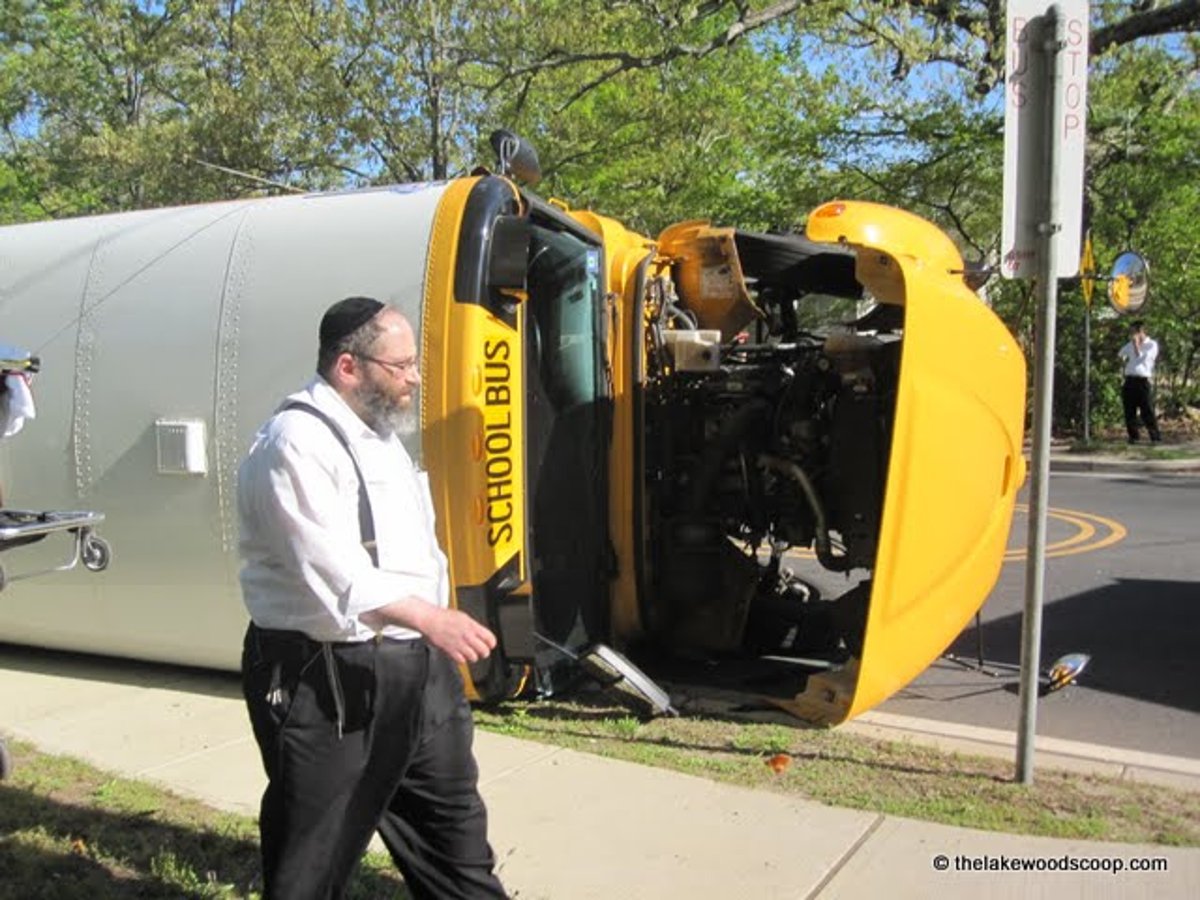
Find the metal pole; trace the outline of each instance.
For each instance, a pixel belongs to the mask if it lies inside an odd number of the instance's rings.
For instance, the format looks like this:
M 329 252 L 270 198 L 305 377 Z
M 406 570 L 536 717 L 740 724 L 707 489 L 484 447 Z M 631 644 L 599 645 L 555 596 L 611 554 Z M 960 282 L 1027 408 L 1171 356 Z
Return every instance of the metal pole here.
M 1090 348 L 1090 315 L 1091 303 L 1089 299 L 1085 302 L 1084 337 L 1084 366 L 1083 389 L 1083 441 L 1085 445 L 1090 444 L 1090 359 L 1091 355 Z
M 1017 746 L 1017 778 L 1023 785 L 1033 781 L 1033 755 L 1040 666 L 1040 652 L 1047 521 L 1049 465 L 1055 347 L 1057 285 L 1055 252 L 1060 225 L 1054 222 L 1056 203 L 1055 165 L 1061 138 L 1057 127 L 1060 120 L 1057 97 L 1058 64 L 1063 22 L 1057 6 L 1051 6 L 1040 19 L 1041 26 L 1030 48 L 1037 51 L 1044 75 L 1042 96 L 1045 112 L 1043 130 L 1044 164 L 1041 168 L 1039 231 L 1041 237 L 1037 278 L 1036 355 L 1029 529 L 1020 668 L 1020 717 Z

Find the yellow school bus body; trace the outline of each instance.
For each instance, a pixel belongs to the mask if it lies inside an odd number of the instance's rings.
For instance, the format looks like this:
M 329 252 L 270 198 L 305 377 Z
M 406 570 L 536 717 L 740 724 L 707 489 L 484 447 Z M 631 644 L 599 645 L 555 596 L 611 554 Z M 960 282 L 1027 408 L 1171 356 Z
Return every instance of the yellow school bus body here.
M 858 276 L 880 301 L 905 306 L 905 335 L 884 514 L 863 651 L 851 692 L 835 690 L 833 719 L 850 718 L 878 704 L 920 674 L 963 630 L 995 583 L 1005 551 L 1016 495 L 1026 476 L 1022 448 L 1025 372 L 1024 357 L 1005 327 L 962 282 L 963 260 L 944 233 L 910 213 L 869 203 L 835 203 L 819 208 L 810 218 L 806 234 L 816 241 L 847 243 L 858 249 Z M 812 695 L 796 700 L 800 713 L 814 699 Z
M 867 202 L 834 202 L 817 209 L 809 219 L 806 235 L 812 241 L 851 248 L 856 252 L 855 276 L 878 302 L 904 307 L 904 343 L 878 554 L 861 654 L 832 673 L 813 675 L 805 692 L 774 701 L 811 722 L 837 723 L 870 709 L 911 681 L 944 651 L 968 623 L 996 582 L 1006 545 L 1016 494 L 1026 477 L 1022 447 L 1025 359 L 1007 329 L 963 282 L 964 262 L 951 240 L 934 225 L 905 211 Z M 638 295 L 631 292 L 638 264 L 653 270 L 671 270 L 672 258 L 647 257 L 645 244 L 615 223 L 585 214 L 579 217 L 604 235 L 610 254 L 622 262 L 611 267 L 612 290 L 624 299 L 614 354 L 627 353 L 634 343 L 633 325 L 642 314 Z M 639 474 L 631 463 L 635 429 L 632 398 L 642 361 L 615 355 L 617 428 L 613 448 L 613 482 L 626 492 L 614 498 L 614 508 L 631 503 L 626 486 L 637 484 Z M 613 599 L 624 638 L 642 634 L 635 593 L 626 582 Z M 675 255 L 687 255 L 687 240 L 711 240 L 708 223 L 688 223 Z M 630 531 L 613 530 L 623 557 L 632 560 L 636 552 Z
M 312 334 L 322 309 L 341 295 L 370 293 L 400 304 L 418 327 L 423 368 L 421 460 L 428 471 L 457 605 L 491 625 L 501 639 L 497 654 L 466 672 L 471 696 L 486 700 L 571 685 L 570 659 L 595 643 L 613 644 L 654 675 L 661 661 L 698 658 L 711 671 L 824 654 L 828 664 L 766 696 L 810 721 L 839 722 L 872 707 L 917 676 L 959 633 L 995 584 L 1020 483 L 1025 364 L 1011 335 L 962 281 L 962 260 L 950 240 L 930 223 L 898 210 L 862 202 L 829 203 L 809 217 L 806 236 L 753 235 L 700 222 L 680 223 L 653 240 L 601 215 L 544 202 L 502 177 L 485 175 L 399 190 L 265 200 L 0 229 L 0 303 L 7 339 L 42 355 L 40 436 L 0 447 L 0 476 L 14 505 L 105 509 L 115 559 L 105 575 L 14 584 L 0 605 L 0 641 L 233 668 L 244 617 L 237 592 L 233 473 L 253 431 L 283 396 L 312 373 Z M 785 544 L 862 579 L 846 601 L 780 603 L 780 588 L 799 583 L 777 571 Z M 826 294 L 893 310 L 901 316 L 832 326 L 797 323 Z M 209 451 L 203 470 L 163 469 L 163 423 L 193 427 Z M 155 333 L 169 333 L 177 345 L 137 353 Z M 131 376 L 140 386 L 118 402 L 112 393 Z

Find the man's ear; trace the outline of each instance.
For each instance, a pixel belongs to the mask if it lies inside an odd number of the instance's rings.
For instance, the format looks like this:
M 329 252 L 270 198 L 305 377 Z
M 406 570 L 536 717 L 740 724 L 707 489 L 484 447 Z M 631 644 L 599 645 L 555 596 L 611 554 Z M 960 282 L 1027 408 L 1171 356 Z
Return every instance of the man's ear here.
M 360 377 L 360 372 L 357 359 L 350 352 L 343 352 L 336 358 L 332 367 L 335 378 L 342 383 L 352 383 Z

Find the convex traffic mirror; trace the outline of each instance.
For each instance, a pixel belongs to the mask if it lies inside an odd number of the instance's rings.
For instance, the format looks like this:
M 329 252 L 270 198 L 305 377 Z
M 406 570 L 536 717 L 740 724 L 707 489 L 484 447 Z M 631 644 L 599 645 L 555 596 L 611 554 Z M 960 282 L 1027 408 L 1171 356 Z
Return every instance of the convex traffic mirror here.
M 1108 286 L 1108 293 L 1110 304 L 1117 313 L 1123 315 L 1136 313 L 1143 307 L 1148 297 L 1148 285 L 1149 271 L 1147 262 L 1139 253 L 1128 251 L 1119 255 L 1114 263 Z

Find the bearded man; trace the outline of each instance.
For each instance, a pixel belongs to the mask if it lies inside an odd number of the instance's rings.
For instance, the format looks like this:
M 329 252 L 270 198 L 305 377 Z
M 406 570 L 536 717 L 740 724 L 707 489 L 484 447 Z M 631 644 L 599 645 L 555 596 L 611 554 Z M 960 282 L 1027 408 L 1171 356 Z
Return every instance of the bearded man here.
M 251 620 L 242 649 L 243 692 L 268 779 L 259 812 L 265 898 L 338 898 L 377 829 L 415 898 L 493 898 L 506 896 L 496 876 L 472 748 L 473 724 L 458 665 L 486 658 L 497 642 L 491 630 L 450 606 L 447 559 L 438 545 L 428 478 L 414 465 L 399 436 L 416 432 L 419 365 L 414 330 L 399 309 L 366 297 L 350 297 L 331 305 L 320 322 L 317 374 L 302 390 L 289 396 L 258 432 L 237 476 L 242 592 Z

